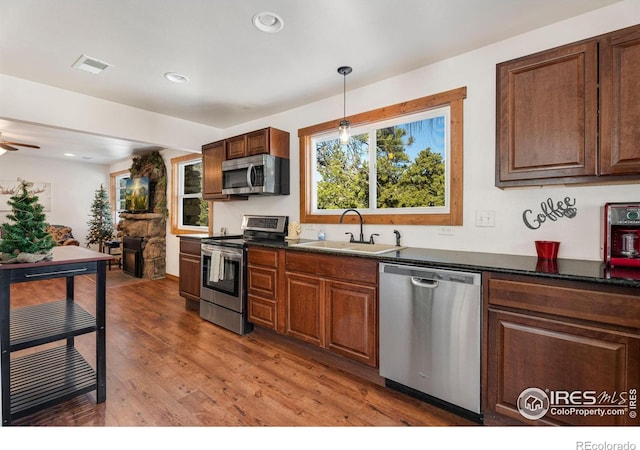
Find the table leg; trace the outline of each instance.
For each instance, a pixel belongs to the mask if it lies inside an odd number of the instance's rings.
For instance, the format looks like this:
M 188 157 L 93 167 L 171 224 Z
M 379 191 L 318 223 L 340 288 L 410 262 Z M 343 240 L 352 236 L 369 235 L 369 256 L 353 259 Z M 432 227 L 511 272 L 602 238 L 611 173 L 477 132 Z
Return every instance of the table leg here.
M 106 399 L 106 262 L 102 260 L 97 262 L 96 285 L 96 322 L 97 326 L 96 339 L 96 362 L 97 388 L 97 403 L 103 403 Z
M 0 272 L 0 367 L 1 389 L 2 405 L 1 416 L 3 425 L 10 425 L 10 331 L 9 327 L 10 307 L 10 272 L 4 270 Z

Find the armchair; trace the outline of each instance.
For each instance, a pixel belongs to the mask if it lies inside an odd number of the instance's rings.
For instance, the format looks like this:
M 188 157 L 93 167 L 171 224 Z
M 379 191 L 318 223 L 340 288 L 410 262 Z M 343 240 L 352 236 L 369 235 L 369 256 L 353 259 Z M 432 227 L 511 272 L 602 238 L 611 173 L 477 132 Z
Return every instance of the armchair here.
M 51 235 L 53 240 L 59 246 L 72 245 L 79 246 L 79 242 L 73 237 L 72 232 L 72 228 L 62 225 L 49 225 L 47 228 L 47 232 Z

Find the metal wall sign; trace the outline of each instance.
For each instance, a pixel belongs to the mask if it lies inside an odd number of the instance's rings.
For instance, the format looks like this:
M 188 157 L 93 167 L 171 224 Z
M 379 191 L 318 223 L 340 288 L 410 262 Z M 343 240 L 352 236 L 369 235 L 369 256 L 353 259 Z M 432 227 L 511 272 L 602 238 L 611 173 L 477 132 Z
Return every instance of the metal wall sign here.
M 566 197 L 562 200 L 557 202 L 549 198 L 545 201 L 540 203 L 540 211 L 536 214 L 530 209 L 524 210 L 522 216 L 525 225 L 530 229 L 534 230 L 539 228 L 548 220 L 555 222 L 556 221 L 563 218 L 573 218 L 577 216 L 576 199 L 574 198 Z

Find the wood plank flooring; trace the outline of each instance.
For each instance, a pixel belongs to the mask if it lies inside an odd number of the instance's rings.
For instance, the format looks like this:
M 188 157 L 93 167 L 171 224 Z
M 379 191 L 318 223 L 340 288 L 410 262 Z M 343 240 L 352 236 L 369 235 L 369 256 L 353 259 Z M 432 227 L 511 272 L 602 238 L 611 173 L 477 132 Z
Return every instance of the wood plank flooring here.
M 176 280 L 167 279 L 150 281 L 132 278 L 118 270 L 110 270 L 107 283 L 107 401 L 101 404 L 95 404 L 95 393 L 87 394 L 16 421 L 16 425 L 51 426 L 367 426 L 430 426 L 475 425 L 467 420 L 379 385 L 373 372 L 323 351 L 261 329 L 245 336 L 239 336 L 200 319 L 198 312 L 185 308 L 184 299 L 179 296 Z M 65 298 L 65 287 L 63 278 L 11 285 L 12 308 L 45 301 Z M 75 300 L 90 312 L 94 311 L 95 282 L 91 276 L 76 277 Z M 95 361 L 94 334 L 76 337 L 76 347 L 93 366 Z

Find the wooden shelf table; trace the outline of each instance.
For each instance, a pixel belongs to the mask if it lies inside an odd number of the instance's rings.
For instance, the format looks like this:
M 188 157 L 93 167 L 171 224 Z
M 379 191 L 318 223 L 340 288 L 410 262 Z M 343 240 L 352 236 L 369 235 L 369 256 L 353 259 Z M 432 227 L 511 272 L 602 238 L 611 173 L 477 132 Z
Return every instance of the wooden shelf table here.
M 2 426 L 11 425 L 12 421 L 79 395 L 95 390 L 97 403 L 106 401 L 106 265 L 113 257 L 106 254 L 75 246 L 60 246 L 53 249 L 53 259 L 37 263 L 11 264 L 0 264 L 0 346 L 1 414 Z M 66 299 L 48 302 L 43 294 L 43 302 L 35 305 L 11 309 L 10 284 L 66 277 Z M 95 318 L 74 301 L 74 280 L 77 275 L 96 274 Z M 93 332 L 96 337 L 96 356 L 95 371 L 74 346 L 74 337 Z M 66 341 L 64 345 L 37 351 L 21 356 L 11 358 L 11 353 L 58 341 Z

